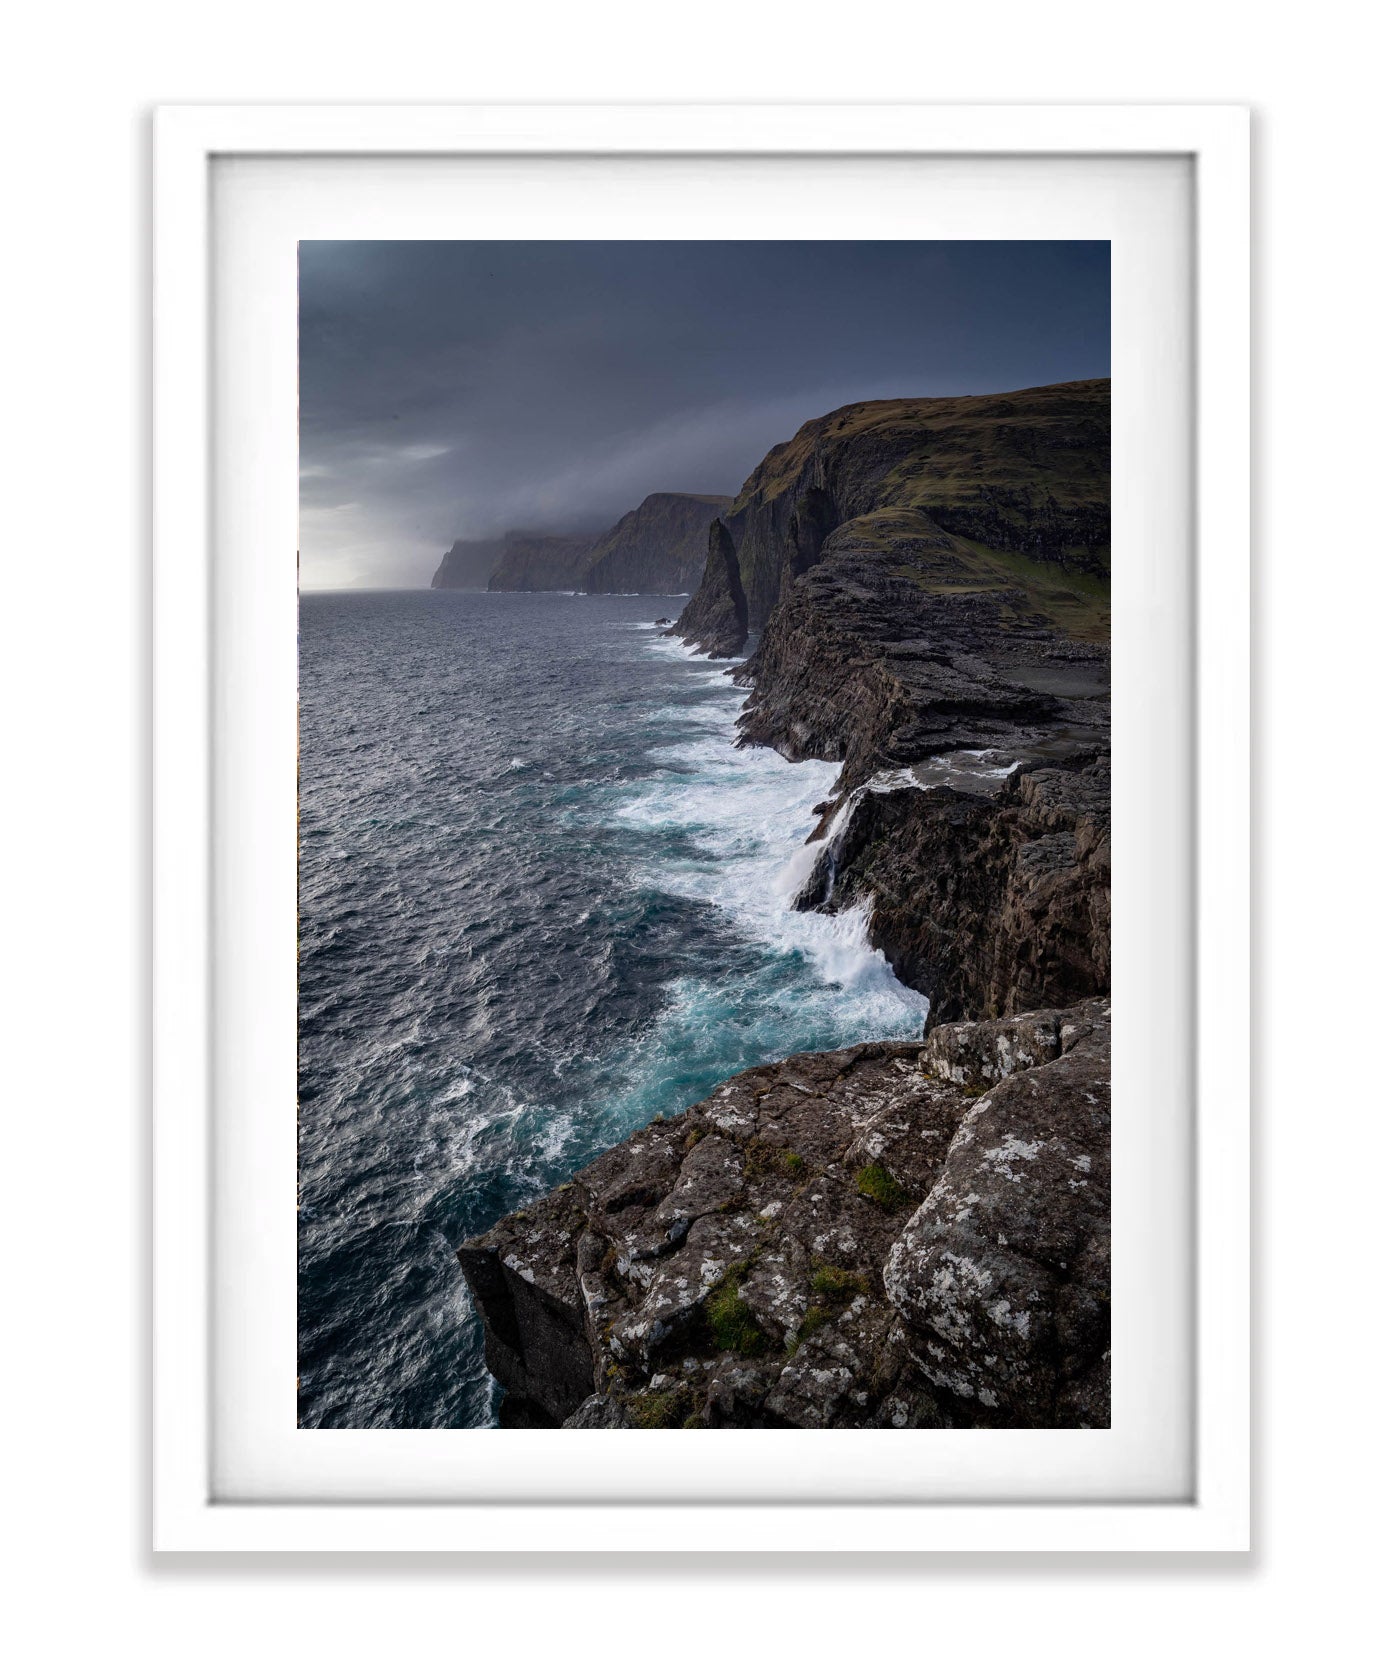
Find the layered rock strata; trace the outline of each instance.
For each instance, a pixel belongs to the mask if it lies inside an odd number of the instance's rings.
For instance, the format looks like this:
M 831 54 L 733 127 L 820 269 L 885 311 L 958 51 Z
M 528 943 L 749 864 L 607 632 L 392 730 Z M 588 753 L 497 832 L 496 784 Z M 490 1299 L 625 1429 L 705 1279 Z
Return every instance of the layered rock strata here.
M 739 723 L 746 744 L 772 746 L 791 759 L 820 758 L 843 762 L 842 787 L 858 786 L 876 772 L 913 764 L 933 755 L 974 749 L 1013 748 L 1078 732 L 1107 736 L 1109 668 L 1107 647 L 1065 636 L 1028 607 L 1014 590 L 934 594 L 862 553 L 847 539 L 788 591 L 738 678 L 754 690 Z

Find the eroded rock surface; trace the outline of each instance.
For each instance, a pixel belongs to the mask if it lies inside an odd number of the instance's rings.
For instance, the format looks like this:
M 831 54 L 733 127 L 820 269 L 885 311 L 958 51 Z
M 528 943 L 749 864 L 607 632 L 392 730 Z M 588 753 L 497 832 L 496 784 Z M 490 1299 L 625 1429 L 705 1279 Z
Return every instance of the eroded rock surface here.
M 856 787 L 873 775 L 953 751 L 1015 750 L 1075 733 L 1095 733 L 1107 742 L 1109 662 L 1106 646 L 1069 638 L 1033 609 L 1021 593 L 1007 589 L 968 591 L 930 589 L 891 567 L 855 534 L 843 531 L 826 546 L 821 562 L 790 586 L 766 626 L 760 644 L 738 675 L 754 691 L 740 718 L 740 736 L 747 744 L 772 746 L 794 761 L 813 758 L 842 761 L 842 788 Z
M 883 1043 L 797 1057 L 739 1075 L 683 1114 L 655 1122 L 599 1158 L 568 1184 L 462 1246 L 460 1259 L 487 1326 L 487 1362 L 509 1394 L 501 1422 L 584 1427 L 1107 1427 L 1108 1411 L 1109 1010 L 1101 1001 L 1004 1020 L 933 1028 L 924 1044 Z

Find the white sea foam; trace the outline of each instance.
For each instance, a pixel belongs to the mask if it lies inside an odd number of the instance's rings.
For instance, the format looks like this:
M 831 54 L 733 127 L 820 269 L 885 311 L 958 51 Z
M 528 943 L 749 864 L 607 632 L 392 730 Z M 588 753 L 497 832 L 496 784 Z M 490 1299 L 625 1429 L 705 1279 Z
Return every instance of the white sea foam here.
M 896 769 L 877 772 L 864 783 L 861 790 L 876 793 L 890 792 L 905 787 L 917 787 L 921 785 L 912 768 L 906 766 Z
M 444 1089 L 439 1100 L 446 1105 L 470 1098 L 477 1090 L 480 1082 L 473 1069 L 468 1065 L 456 1080 Z
M 698 671 L 706 674 L 721 673 L 721 680 L 728 682 L 728 673 L 744 662 L 743 656 L 710 658 L 697 654 L 695 650 L 676 636 L 664 633 L 654 624 L 638 624 L 632 627 L 647 633 L 642 648 L 643 657 L 693 663 Z
M 869 906 L 853 907 L 834 915 L 795 912 L 791 902 L 824 851 L 849 818 L 850 802 L 835 816 L 831 832 L 818 843 L 806 840 L 816 821 L 812 806 L 827 796 L 840 767 L 822 760 L 793 764 L 767 748 L 740 749 L 732 745 L 733 726 L 745 695 L 724 681 L 724 693 L 693 707 L 711 726 L 704 735 L 653 750 L 654 772 L 637 784 L 614 816 L 619 825 L 647 832 L 656 841 L 642 870 L 645 885 L 713 907 L 741 934 L 777 958 L 800 958 L 789 983 L 777 979 L 761 1005 L 779 1016 L 820 1012 L 825 1019 L 849 1016 L 853 1037 L 906 1036 L 919 1030 L 926 1007 L 925 999 L 900 983 L 886 959 L 868 941 Z M 741 998 L 708 995 L 725 989 L 689 983 L 674 1000 L 673 1011 L 714 1020 L 724 1008 L 743 1007 Z M 697 676 L 709 686 L 710 676 L 696 660 Z
M 687 646 L 677 637 L 658 633 L 656 626 L 637 626 L 650 632 L 644 647 L 644 657 L 678 660 L 690 660 L 696 657 L 693 650 Z

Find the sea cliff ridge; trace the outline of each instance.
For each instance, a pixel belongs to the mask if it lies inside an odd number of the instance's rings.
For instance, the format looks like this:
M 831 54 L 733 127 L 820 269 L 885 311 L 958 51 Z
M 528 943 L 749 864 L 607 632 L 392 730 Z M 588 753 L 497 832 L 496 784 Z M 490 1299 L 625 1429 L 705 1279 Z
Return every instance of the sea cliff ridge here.
M 729 496 L 680 492 L 657 492 L 648 496 L 600 536 L 577 537 L 514 530 L 498 538 L 457 541 L 443 556 L 430 584 L 433 589 L 489 590 L 496 592 L 574 591 L 592 594 L 689 595 L 699 584 L 706 560 L 706 538 L 712 520 L 730 506 Z
M 486 1323 L 487 1363 L 506 1391 L 501 1424 L 579 1427 L 1106 1427 L 1109 1422 L 1110 665 L 1109 381 L 1093 380 L 992 396 L 858 403 L 819 418 L 765 456 L 730 507 L 707 519 L 704 575 L 672 632 L 700 655 L 735 657 L 759 639 L 735 677 L 751 691 L 739 721 L 742 742 L 833 764 L 833 793 L 814 813 L 821 853 L 796 902 L 816 915 L 860 906 L 899 978 L 930 998 L 924 1041 L 856 1046 L 737 1073 L 704 1102 L 643 1129 L 546 1197 L 463 1244 L 458 1257 Z

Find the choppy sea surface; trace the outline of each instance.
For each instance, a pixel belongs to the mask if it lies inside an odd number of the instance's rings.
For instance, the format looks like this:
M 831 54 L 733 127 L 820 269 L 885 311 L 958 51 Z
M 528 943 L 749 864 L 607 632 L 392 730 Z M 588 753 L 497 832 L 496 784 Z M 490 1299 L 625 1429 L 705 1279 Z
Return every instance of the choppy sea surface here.
M 301 602 L 299 1409 L 303 1427 L 493 1427 L 500 1396 L 483 1363 L 480 1328 L 453 1253 L 459 1242 L 557 1184 L 659 1112 L 676 1113 L 737 1070 L 796 1052 L 920 1033 L 926 1005 L 865 942 L 862 916 L 797 915 L 788 906 L 816 856 L 803 842 L 838 768 L 731 745 L 743 698 L 724 664 L 691 657 L 653 626 L 683 605 L 675 598 L 414 592 L 307 594 Z

